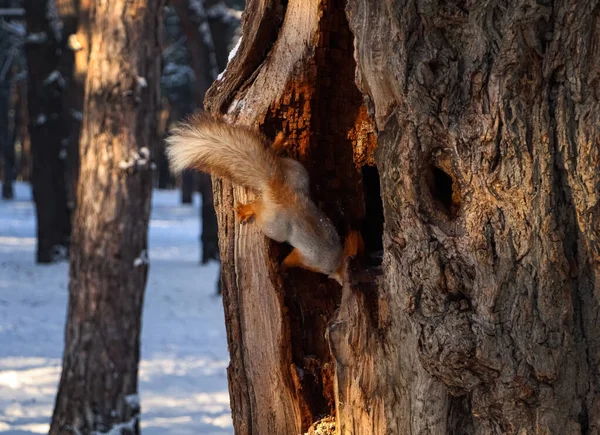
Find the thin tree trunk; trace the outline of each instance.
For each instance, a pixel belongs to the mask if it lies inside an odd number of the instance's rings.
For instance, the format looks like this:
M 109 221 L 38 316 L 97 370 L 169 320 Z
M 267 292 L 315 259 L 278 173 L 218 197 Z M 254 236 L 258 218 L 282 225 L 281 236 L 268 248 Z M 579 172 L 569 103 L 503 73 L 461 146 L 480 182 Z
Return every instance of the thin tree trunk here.
M 12 103 L 12 90 L 11 81 L 14 69 L 13 66 L 15 58 L 17 54 L 12 41 L 8 30 L 0 27 L 0 150 L 2 153 L 2 199 L 12 199 L 14 195 L 13 188 L 13 182 L 15 174 L 15 166 L 14 143 L 11 141 L 12 137 L 10 125 L 10 111 Z
M 205 6 L 212 37 L 216 59 L 217 68 L 219 72 L 223 71 L 226 67 L 231 49 L 235 46 L 236 41 L 236 35 L 238 35 L 240 25 L 241 11 L 236 10 L 229 7 L 224 0 L 205 0 Z M 242 7 L 243 8 L 244 1 L 240 1 Z
M 14 100 L 14 115 L 11 129 L 7 130 L 8 139 L 5 143 L 5 148 L 3 154 L 4 159 L 3 170 L 4 178 L 2 188 L 2 199 L 14 199 L 14 191 L 13 184 L 16 174 L 16 159 L 15 148 L 17 144 L 18 136 L 21 126 L 21 114 L 19 108 L 20 102 L 18 94 L 17 86 L 15 86 L 15 91 L 16 97 Z
M 141 314 L 148 267 L 147 254 L 147 233 L 151 200 L 152 176 L 151 152 L 145 146 L 155 143 L 158 108 L 161 15 L 163 5 L 161 1 L 121 0 L 108 3 L 95 1 L 91 32 L 91 50 L 86 87 L 81 145 L 81 164 L 70 271 L 69 298 L 63 367 L 50 433 L 55 434 L 71 432 L 85 433 L 115 431 L 122 433 L 139 433 L 139 402 L 137 398 Z
M 190 53 L 192 68 L 194 71 L 196 79 L 195 84 L 195 94 L 194 99 L 198 107 L 202 107 L 205 94 L 208 89 L 217 76 L 218 72 L 218 68 L 216 59 L 215 48 L 206 13 L 204 4 L 204 0 L 170 0 L 179 18 L 181 27 L 186 37 L 186 44 Z
M 17 179 L 29 182 L 31 179 L 31 144 L 28 132 L 29 116 L 27 98 L 27 79 L 16 81 L 16 91 L 18 95 L 18 105 L 15 109 L 20 113 L 20 126 L 16 136 L 20 142 L 21 150 L 18 161 L 18 167 L 16 175 Z
M 202 205 L 200 210 L 202 227 L 201 229 L 202 255 L 201 263 L 205 264 L 212 260 L 218 260 L 219 256 L 218 239 L 218 226 L 217 219 L 214 207 L 214 202 L 211 176 L 202 172 L 199 176 L 199 187 L 202 198 Z
M 181 27 L 186 37 L 186 44 L 190 54 L 192 68 L 194 72 L 195 78 L 194 90 L 195 88 L 194 103 L 201 108 L 203 103 L 205 94 L 209 87 L 216 78 L 218 71 L 214 42 L 206 13 L 204 0 L 171 0 L 180 22 Z M 184 171 L 182 175 L 181 184 L 182 203 L 191 203 L 196 179 L 194 171 Z M 206 179 L 201 179 L 198 184 L 202 183 Z M 183 116 L 187 116 L 188 113 L 184 111 Z M 194 110 L 191 106 L 190 113 Z
M 48 263 L 64 258 L 68 248 L 71 229 L 70 212 L 67 206 L 67 196 L 65 163 L 67 154 L 63 147 L 63 140 L 65 136 L 65 124 L 62 114 L 62 95 L 66 82 L 59 68 L 61 53 L 62 35 L 60 19 L 57 13 L 54 0 L 41 1 L 25 0 L 27 29 L 26 50 L 27 58 L 28 78 L 29 135 L 31 142 L 32 171 L 31 176 L 37 221 L 37 263 Z
M 9 47 L 4 47 L 0 46 L 0 134 L 0 149 L 2 152 L 3 160 L 2 199 L 12 199 L 12 173 L 9 159 L 10 149 L 10 132 L 9 123 L 10 119 L 9 115 L 11 98 L 10 97 L 11 92 L 10 79 L 10 75 L 6 71 L 3 75 L 3 69 L 10 69 L 11 62 L 8 58 Z M 7 36 L 0 28 L 0 39 Z
M 247 2 L 241 47 L 222 78 L 207 93 L 207 109 L 225 113 L 232 122 L 255 126 L 272 139 L 281 130 L 290 138 L 290 154 L 304 162 L 310 171 L 314 197 L 342 233 L 349 226 L 361 225 L 373 270 L 354 263 L 354 284 L 345 288 L 301 269 L 281 276 L 278 265 L 286 248 L 265 239 L 254 226 L 238 226 L 231 207 L 250 198 L 245 190 L 220 180 L 214 184 L 223 272 L 223 294 L 231 362 L 228 372 L 234 424 L 237 434 L 301 433 L 325 416 L 335 417 L 336 433 L 381 434 L 600 433 L 599 337 L 600 219 L 600 79 L 600 5 L 594 1 L 552 3 L 527 1 L 455 3 L 320 0 L 258 1 Z M 376 260 L 383 246 L 383 262 Z

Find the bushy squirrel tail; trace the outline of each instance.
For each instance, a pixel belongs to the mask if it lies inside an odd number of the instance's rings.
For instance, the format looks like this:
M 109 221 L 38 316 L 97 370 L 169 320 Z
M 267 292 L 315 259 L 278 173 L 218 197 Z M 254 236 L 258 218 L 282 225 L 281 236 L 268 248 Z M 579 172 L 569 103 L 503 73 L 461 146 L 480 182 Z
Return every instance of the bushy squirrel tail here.
M 261 192 L 266 190 L 275 184 L 283 181 L 283 173 L 279 159 L 269 147 L 264 137 L 257 132 L 246 127 L 232 125 L 204 114 L 198 114 L 179 124 L 171 130 L 171 135 L 166 139 L 167 145 L 166 151 L 173 171 L 178 172 L 187 168 L 194 168 L 232 181 Z

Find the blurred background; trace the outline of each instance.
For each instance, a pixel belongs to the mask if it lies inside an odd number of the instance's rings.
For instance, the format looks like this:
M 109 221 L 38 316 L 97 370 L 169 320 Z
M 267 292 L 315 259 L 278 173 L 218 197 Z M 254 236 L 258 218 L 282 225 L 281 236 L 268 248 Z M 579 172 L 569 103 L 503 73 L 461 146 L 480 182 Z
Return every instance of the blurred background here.
M 17 434 L 48 433 L 59 382 L 69 294 L 69 244 L 72 228 L 71 218 L 77 201 L 80 132 L 83 118 L 85 86 L 91 37 L 91 0 L 56 0 L 38 1 L 0 0 L 0 178 L 1 182 L 0 219 L 0 433 Z M 151 145 L 154 167 L 147 256 L 150 264 L 144 301 L 139 386 L 142 413 L 141 428 L 146 433 L 232 434 L 226 368 L 229 361 L 222 305 L 219 293 L 219 260 L 216 216 L 213 207 L 211 177 L 190 171 L 176 177 L 170 173 L 163 146 L 170 125 L 201 109 L 206 90 L 222 73 L 239 40 L 244 0 L 170 0 L 164 5 L 163 16 L 159 119 L 157 143 Z

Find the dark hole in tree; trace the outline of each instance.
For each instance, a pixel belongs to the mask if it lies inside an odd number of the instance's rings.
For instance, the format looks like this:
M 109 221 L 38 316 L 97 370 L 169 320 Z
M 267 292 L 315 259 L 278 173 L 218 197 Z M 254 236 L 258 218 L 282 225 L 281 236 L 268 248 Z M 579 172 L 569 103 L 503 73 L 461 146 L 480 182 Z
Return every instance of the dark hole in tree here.
M 456 187 L 452 176 L 450 175 L 442 169 L 430 163 L 427 178 L 427 183 L 432 198 L 434 202 L 446 215 L 452 219 L 456 217 L 459 207 L 458 192 L 454 190 Z
M 368 266 L 380 266 L 382 262 L 383 252 L 383 243 L 382 239 L 384 224 L 384 219 L 383 204 L 380 191 L 380 180 L 378 170 L 376 166 L 362 166 L 362 173 L 366 212 L 361 231 L 365 247 L 365 259 Z

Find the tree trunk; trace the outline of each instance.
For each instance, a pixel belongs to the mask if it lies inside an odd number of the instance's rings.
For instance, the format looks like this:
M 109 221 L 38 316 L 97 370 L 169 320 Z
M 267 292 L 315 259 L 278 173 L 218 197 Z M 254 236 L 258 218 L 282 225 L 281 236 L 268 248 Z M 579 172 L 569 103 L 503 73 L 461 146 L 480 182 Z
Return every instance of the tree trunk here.
M 11 88 L 11 74 L 12 58 L 13 54 L 8 31 L 0 27 L 0 150 L 2 153 L 2 199 L 12 199 L 12 182 L 13 176 L 12 169 L 10 165 L 10 122 Z
M 18 109 L 13 100 L 14 93 L 12 83 L 19 54 L 17 37 L 6 27 L 2 25 L 3 21 L 0 24 L 0 151 L 2 154 L 2 195 L 2 199 L 13 199 L 14 195 L 13 186 L 13 182 L 16 174 L 15 167 L 15 144 L 13 139 L 19 126 L 19 114 Z M 13 4 L 5 1 L 0 1 L 0 6 L 5 7 L 9 7 Z M 15 107 L 12 123 L 10 113 L 13 106 Z M 10 14 L 5 19 L 10 18 Z
M 239 37 L 241 15 L 241 11 L 230 7 L 225 0 L 205 0 L 205 6 L 213 42 L 217 68 L 220 73 L 226 68 L 230 52 L 236 44 Z M 236 3 L 242 3 L 237 7 L 244 8 L 244 0 L 242 0 Z
M 195 75 L 195 101 L 197 105 L 201 107 L 205 94 L 209 87 L 216 78 L 218 73 L 218 68 L 216 59 L 215 48 L 206 13 L 204 4 L 204 0 L 169 0 L 174 7 L 180 22 L 181 27 L 186 37 L 186 45 L 190 53 L 191 65 Z
M 59 66 L 61 54 L 62 34 L 61 23 L 53 0 L 37 1 L 25 0 L 27 30 L 26 45 L 28 76 L 29 133 L 31 142 L 32 166 L 31 178 L 37 218 L 37 263 L 48 263 L 64 258 L 68 248 L 71 229 L 70 212 L 67 205 L 66 168 L 65 164 L 67 155 L 63 140 L 65 136 L 65 124 L 62 112 L 62 95 L 66 82 Z
M 147 252 L 147 233 L 151 200 L 152 179 L 150 153 L 146 146 L 155 142 L 158 106 L 161 13 L 162 1 L 121 0 L 109 2 L 95 1 L 91 32 L 91 50 L 86 89 L 81 140 L 81 166 L 70 269 L 69 300 L 62 374 L 50 434 L 71 432 L 82 433 L 117 431 L 121 433 L 139 433 L 139 403 L 137 393 L 141 314 L 148 267 Z
M 14 112 L 12 123 L 12 128 L 6 130 L 6 135 L 4 144 L 5 148 L 3 154 L 4 161 L 3 166 L 3 170 L 4 178 L 2 186 L 2 199 L 14 199 L 14 190 L 13 185 L 16 175 L 16 159 L 15 148 L 17 143 L 19 132 L 21 128 L 21 114 L 19 108 L 20 104 L 21 104 L 17 86 L 15 86 L 15 97 L 13 103 Z
M 191 64 L 195 78 L 194 88 L 195 92 L 193 103 L 201 107 L 206 92 L 218 73 L 216 60 L 215 49 L 204 5 L 204 0 L 170 0 L 177 14 L 182 30 L 186 37 L 186 45 L 190 54 Z M 181 184 L 181 199 L 183 204 L 191 204 L 196 182 L 194 171 L 187 170 L 182 173 Z M 179 113 L 181 116 L 174 119 L 182 119 L 194 110 L 186 105 L 185 109 L 190 109 Z M 185 100 L 181 103 L 185 105 Z
M 18 159 L 16 176 L 18 180 L 30 182 L 31 178 L 31 141 L 28 133 L 29 115 L 27 97 L 27 81 L 25 77 L 23 80 L 18 80 L 16 83 L 16 91 L 18 95 L 18 106 L 14 109 L 19 112 L 19 118 L 20 124 L 19 129 L 17 132 L 17 137 L 20 143 L 20 154 Z
M 67 153 L 67 186 L 69 207 L 73 209 L 76 201 L 79 167 L 79 146 L 85 86 L 90 49 L 90 23 L 92 10 L 92 0 L 56 0 L 59 14 L 63 23 L 64 42 L 60 65 L 65 72 L 68 87 L 63 94 L 63 117 L 65 124 L 65 138 Z
M 202 256 L 201 263 L 205 264 L 212 260 L 219 260 L 218 235 L 218 226 L 217 219 L 214 207 L 214 201 L 211 177 L 205 173 L 200 173 L 198 176 L 199 189 L 202 196 L 202 205 L 200 210 L 201 218 L 201 234 Z
M 248 192 L 221 180 L 214 183 L 223 271 L 223 293 L 231 361 L 228 372 L 234 425 L 238 434 L 301 433 L 320 418 L 325 428 L 335 416 L 336 433 L 379 434 L 600 433 L 599 332 L 600 216 L 600 103 L 600 4 L 592 1 L 547 3 L 521 0 L 500 6 L 495 2 L 396 2 L 275 0 L 247 2 L 241 47 L 222 78 L 207 93 L 207 108 L 241 124 L 253 125 L 272 139 L 280 129 L 290 137 L 289 154 L 303 161 L 311 174 L 313 196 L 342 233 L 349 226 L 361 225 L 370 267 L 354 264 L 354 284 L 343 288 L 310 272 L 295 270 L 285 277 L 277 269 L 285 248 L 265 239 L 254 226 L 238 226 L 231 207 L 248 199 Z

